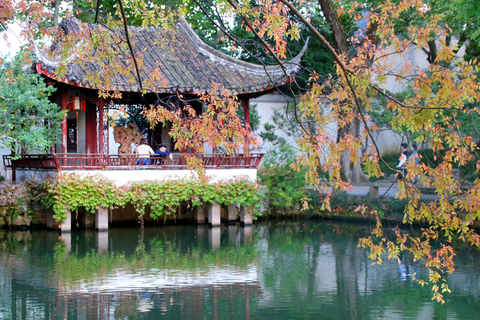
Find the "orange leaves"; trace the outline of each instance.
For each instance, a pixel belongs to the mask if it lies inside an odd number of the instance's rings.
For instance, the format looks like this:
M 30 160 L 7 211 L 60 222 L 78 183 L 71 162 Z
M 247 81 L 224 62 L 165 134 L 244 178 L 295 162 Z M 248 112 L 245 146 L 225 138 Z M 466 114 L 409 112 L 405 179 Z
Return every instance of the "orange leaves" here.
M 158 123 L 171 122 L 171 130 L 169 134 L 176 139 L 176 146 L 181 150 L 187 150 L 195 152 L 204 152 L 204 146 L 208 145 L 212 147 L 223 147 L 229 155 L 243 147 L 246 153 L 248 147 L 257 146 L 257 139 L 248 126 L 245 126 L 237 115 L 237 111 L 240 106 L 234 93 L 216 84 L 209 93 L 203 93 L 200 98 L 203 104 L 204 111 L 200 114 L 191 106 L 187 103 L 182 101 L 183 97 L 179 95 L 182 107 L 172 106 L 151 106 L 150 110 L 145 110 L 144 113 L 152 127 Z

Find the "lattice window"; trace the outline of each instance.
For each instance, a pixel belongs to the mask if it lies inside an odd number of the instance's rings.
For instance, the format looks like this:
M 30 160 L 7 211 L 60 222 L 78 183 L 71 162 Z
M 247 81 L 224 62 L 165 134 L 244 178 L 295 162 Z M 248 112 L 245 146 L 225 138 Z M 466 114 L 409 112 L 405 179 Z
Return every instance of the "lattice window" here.
M 108 126 L 108 122 L 105 116 L 105 114 L 106 110 L 104 108 L 104 115 L 103 119 L 100 119 L 100 114 L 98 105 L 97 103 L 96 110 L 96 120 L 97 142 L 97 153 L 108 154 L 109 154 L 109 137 Z M 100 121 L 103 121 L 103 150 L 100 150 Z

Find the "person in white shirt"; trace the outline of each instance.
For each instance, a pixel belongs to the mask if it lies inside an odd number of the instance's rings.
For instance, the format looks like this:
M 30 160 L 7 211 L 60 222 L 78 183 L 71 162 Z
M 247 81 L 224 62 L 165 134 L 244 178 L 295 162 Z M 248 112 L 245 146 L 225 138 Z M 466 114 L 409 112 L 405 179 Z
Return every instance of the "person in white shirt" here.
M 152 148 L 148 145 L 147 139 L 143 138 L 142 138 L 139 145 L 135 148 L 134 153 L 138 154 L 139 156 L 138 164 L 145 165 L 149 164 L 150 162 L 150 155 L 154 154 L 154 152 Z
M 398 178 L 399 180 L 404 178 L 406 174 L 406 162 L 409 156 L 407 148 L 408 147 L 407 143 L 403 143 L 401 144 L 402 152 L 400 156 L 399 161 L 399 162 L 396 167 L 397 168 L 401 170 L 402 172 L 398 174 Z

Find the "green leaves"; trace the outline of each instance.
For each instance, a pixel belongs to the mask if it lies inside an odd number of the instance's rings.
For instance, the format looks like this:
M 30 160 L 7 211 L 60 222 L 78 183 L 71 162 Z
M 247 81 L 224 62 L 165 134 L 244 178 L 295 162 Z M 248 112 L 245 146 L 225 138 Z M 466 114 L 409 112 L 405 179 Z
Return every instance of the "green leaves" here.
M 240 178 L 212 183 L 196 179 L 138 182 L 126 187 L 117 187 L 110 181 L 99 176 L 83 177 L 73 174 L 66 174 L 59 177 L 58 181 L 46 183 L 47 193 L 47 198 L 52 201 L 56 220 L 63 221 L 66 217 L 67 209 L 74 211 L 81 207 L 92 213 L 102 206 L 110 209 L 132 203 L 140 217 L 144 214 L 148 205 L 151 209 L 150 215 L 155 219 L 169 215 L 175 212 L 182 202 L 186 202 L 192 206 L 198 206 L 203 204 L 216 202 L 225 205 L 236 203 L 242 206 L 253 206 L 259 202 L 261 197 L 258 185 L 246 179 Z
M 60 126 L 64 113 L 59 109 L 57 105 L 51 102 L 48 98 L 55 89 L 51 86 L 47 86 L 39 75 L 31 73 L 24 69 L 25 60 L 19 55 L 9 62 L 4 62 L 0 67 L 0 147 L 6 147 L 10 148 L 17 153 L 34 149 L 44 151 L 51 147 L 51 145 L 58 141 L 60 132 Z

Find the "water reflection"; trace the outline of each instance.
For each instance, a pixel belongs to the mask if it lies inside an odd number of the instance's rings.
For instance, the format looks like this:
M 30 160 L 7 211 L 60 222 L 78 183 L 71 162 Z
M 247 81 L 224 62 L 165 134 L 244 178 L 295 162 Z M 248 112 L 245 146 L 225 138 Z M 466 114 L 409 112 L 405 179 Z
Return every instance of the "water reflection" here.
M 433 319 L 475 319 L 480 309 L 478 253 L 461 250 L 457 264 L 457 270 L 449 279 L 453 293 L 447 296 L 447 305 L 441 306 L 432 302 L 430 289 L 412 283 L 411 274 L 415 273 L 420 278 L 426 276 L 425 268 L 407 255 L 402 257 L 402 266 L 389 260 L 382 266 L 372 266 L 367 252 L 357 247 L 358 238 L 370 231 L 368 226 L 344 224 L 301 222 L 261 224 L 252 227 L 224 226 L 216 228 L 186 226 L 146 228 L 142 234 L 139 229 L 110 229 L 108 233 L 99 233 L 92 231 L 73 233 L 68 237 L 55 232 L 0 232 L 0 319 L 180 319 Z

